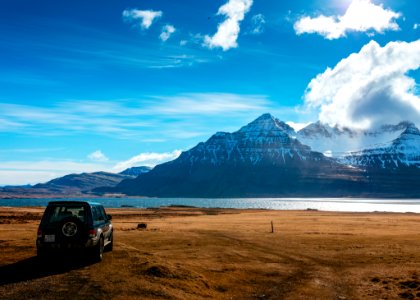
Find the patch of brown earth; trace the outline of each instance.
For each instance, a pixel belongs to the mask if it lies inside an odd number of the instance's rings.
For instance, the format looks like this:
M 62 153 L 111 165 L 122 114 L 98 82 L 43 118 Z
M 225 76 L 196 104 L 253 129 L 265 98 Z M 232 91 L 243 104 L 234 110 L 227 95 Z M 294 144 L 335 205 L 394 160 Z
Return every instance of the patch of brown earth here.
M 203 209 L 183 207 L 170 207 L 159 209 L 144 209 L 124 208 L 106 210 L 112 215 L 115 229 L 115 240 L 114 251 L 105 253 L 103 262 L 94 265 L 80 257 L 59 257 L 48 263 L 40 263 L 35 256 L 35 243 L 36 231 L 43 208 L 0 208 L 0 220 L 8 220 L 0 224 L 0 299 L 40 298 L 47 299 L 416 299 L 420 297 L 420 241 L 419 236 L 420 216 L 415 214 L 353 213 L 335 213 L 331 212 Z M 136 229 L 139 223 L 147 223 L 147 229 Z M 271 233 L 271 220 L 275 231 Z

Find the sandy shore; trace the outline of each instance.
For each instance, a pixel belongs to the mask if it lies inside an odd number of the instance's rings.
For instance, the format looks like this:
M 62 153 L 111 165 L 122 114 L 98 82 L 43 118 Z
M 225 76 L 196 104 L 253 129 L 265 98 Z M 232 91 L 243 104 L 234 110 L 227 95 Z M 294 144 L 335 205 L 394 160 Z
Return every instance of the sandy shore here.
M 341 213 L 310 211 L 285 211 L 176 208 L 146 209 L 107 209 L 108 213 L 112 214 L 115 231 L 115 251 L 105 253 L 104 262 L 96 264 L 77 261 L 42 266 L 35 257 L 35 240 L 37 228 L 43 208 L 14 208 L 0 207 L 0 299 L 40 298 L 47 299 L 296 299 L 420 299 L 420 214 L 364 213 Z M 137 223 L 147 223 L 147 230 L 137 230 Z M 274 233 L 271 232 L 271 220 L 274 225 Z

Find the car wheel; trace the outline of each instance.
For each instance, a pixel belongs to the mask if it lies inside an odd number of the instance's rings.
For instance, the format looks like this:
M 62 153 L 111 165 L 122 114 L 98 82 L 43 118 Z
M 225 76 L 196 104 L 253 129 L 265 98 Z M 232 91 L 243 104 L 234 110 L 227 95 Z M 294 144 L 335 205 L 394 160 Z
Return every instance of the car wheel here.
M 109 240 L 111 241 L 107 244 L 107 245 L 105 249 L 107 251 L 112 251 L 113 249 L 113 234 L 112 232 Z
M 101 237 L 97 245 L 94 247 L 93 258 L 94 261 L 98 262 L 102 261 L 103 257 L 104 247 L 104 241 L 103 237 Z
M 84 233 L 83 223 L 76 217 L 71 217 L 64 219 L 60 224 L 58 233 L 66 240 L 76 240 L 80 238 L 82 233 L 83 231 Z

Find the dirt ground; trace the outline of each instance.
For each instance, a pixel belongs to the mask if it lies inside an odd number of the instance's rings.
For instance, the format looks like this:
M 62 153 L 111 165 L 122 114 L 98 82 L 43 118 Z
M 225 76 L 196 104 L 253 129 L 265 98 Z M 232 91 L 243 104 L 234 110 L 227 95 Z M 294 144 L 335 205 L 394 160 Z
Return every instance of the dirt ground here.
M 140 209 L 124 208 L 107 210 L 113 217 L 115 243 L 113 251 L 105 253 L 103 263 L 92 264 L 79 258 L 67 258 L 55 259 L 49 264 L 37 260 L 35 246 L 36 230 L 44 208 L 16 208 L 0 207 L 0 299 L 229 299 L 420 299 L 420 214 L 362 213 L 336 213 L 332 212 L 206 209 L 179 207 L 152 209 Z M 147 229 L 137 229 L 138 223 L 147 223 Z M 271 221 L 275 227 L 272 234 Z

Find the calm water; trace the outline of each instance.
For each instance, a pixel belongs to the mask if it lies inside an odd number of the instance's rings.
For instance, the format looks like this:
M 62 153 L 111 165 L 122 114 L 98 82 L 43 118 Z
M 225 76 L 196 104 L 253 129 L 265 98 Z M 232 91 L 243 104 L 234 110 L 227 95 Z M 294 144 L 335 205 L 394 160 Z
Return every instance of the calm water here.
M 239 208 L 243 209 L 252 208 L 256 208 L 280 210 L 299 210 L 314 209 L 326 211 L 340 211 L 363 212 L 381 211 L 388 212 L 411 212 L 420 213 L 420 199 L 359 199 L 337 198 L 220 198 L 216 199 L 206 198 L 96 198 L 91 201 L 99 202 L 108 208 L 118 208 L 122 206 L 131 206 L 139 208 L 145 208 L 176 205 L 180 205 L 210 208 Z M 0 206 L 46 206 L 49 201 L 64 199 L 0 199 Z M 64 200 L 82 200 L 70 198 Z

